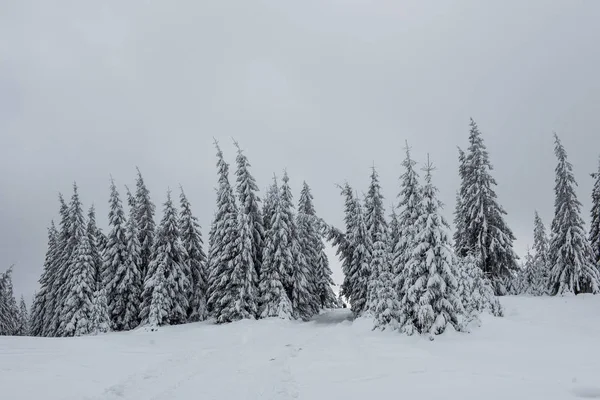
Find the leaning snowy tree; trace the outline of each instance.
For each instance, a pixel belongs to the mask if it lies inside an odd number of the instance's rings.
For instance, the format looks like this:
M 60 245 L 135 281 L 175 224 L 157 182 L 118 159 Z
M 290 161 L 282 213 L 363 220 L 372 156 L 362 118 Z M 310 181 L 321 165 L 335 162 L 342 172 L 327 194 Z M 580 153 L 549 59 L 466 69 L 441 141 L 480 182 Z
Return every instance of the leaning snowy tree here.
M 201 229 L 197 219 L 192 213 L 190 203 L 181 187 L 180 202 L 180 208 L 179 227 L 183 246 L 186 250 L 185 255 L 185 260 L 191 273 L 191 285 L 188 314 L 188 319 L 193 322 L 202 321 L 206 318 L 207 314 L 206 300 L 207 288 L 206 263 L 206 255 L 203 249 L 203 243 Z
M 268 223 L 269 228 L 265 234 L 265 242 L 263 253 L 259 287 L 260 298 L 259 305 L 259 316 L 263 318 L 276 317 L 284 319 L 293 319 L 292 303 L 285 286 L 288 279 L 286 279 L 294 261 L 290 237 L 289 221 L 285 220 L 286 214 L 282 211 L 281 194 L 277 192 L 267 197 L 268 203 L 272 208 L 271 219 Z M 265 217 L 271 214 L 270 211 L 265 213 Z
M 149 267 L 142 295 L 141 320 L 152 325 L 154 321 L 152 316 L 157 295 L 160 299 L 158 304 L 162 307 L 166 305 L 166 315 L 158 325 L 167 324 L 173 325 L 186 323 L 187 319 L 187 312 L 189 307 L 188 298 L 191 287 L 189 266 L 185 263 L 186 251 L 182 244 L 179 229 L 177 212 L 173 204 L 169 190 L 163 210 L 163 217 L 157 232 L 153 257 Z M 161 299 L 164 293 L 167 299 Z
M 480 132 L 474 120 L 471 119 L 468 151 L 460 165 L 459 170 L 462 179 L 459 203 L 463 209 L 456 212 L 456 224 L 460 229 L 464 229 L 464 241 L 459 241 L 460 248 L 456 250 L 461 257 L 470 252 L 481 259 L 481 266 L 484 273 L 490 277 L 496 293 L 502 295 L 506 293 L 504 282 L 505 278 L 518 269 L 517 257 L 513 249 L 514 236 L 504 219 L 505 211 L 498 202 L 494 188 L 497 184 L 490 172 L 493 168 L 489 159 L 489 155 Z
M 422 211 L 417 220 L 416 229 L 411 259 L 407 263 L 404 274 L 402 296 L 400 301 L 401 317 L 400 325 L 402 332 L 411 335 L 415 333 L 434 335 L 443 333 L 449 324 L 459 331 L 463 329 L 461 323 L 463 308 L 458 293 L 458 283 L 455 274 L 455 261 L 448 232 L 448 224 L 440 214 L 441 203 L 437 198 L 437 189 L 432 183 L 431 174 L 433 167 L 430 162 L 425 168 L 426 173 L 422 196 Z
M 591 225 L 589 239 L 593 253 L 593 258 L 596 268 L 600 271 L 600 161 L 599 159 L 598 167 L 598 171 L 591 175 L 595 180 L 592 196 Z
M 558 161 L 556 169 L 555 194 L 555 212 L 551 228 L 550 256 L 549 258 L 551 269 L 549 280 L 549 289 L 551 294 L 555 295 L 587 293 L 598 293 L 600 289 L 600 273 L 593 262 L 592 249 L 588 241 L 584 228 L 584 223 L 581 217 L 581 204 L 578 200 L 575 191 L 577 185 L 572 170 L 572 165 L 567 159 L 567 153 L 558 136 L 554 133 L 555 143 L 555 151 Z

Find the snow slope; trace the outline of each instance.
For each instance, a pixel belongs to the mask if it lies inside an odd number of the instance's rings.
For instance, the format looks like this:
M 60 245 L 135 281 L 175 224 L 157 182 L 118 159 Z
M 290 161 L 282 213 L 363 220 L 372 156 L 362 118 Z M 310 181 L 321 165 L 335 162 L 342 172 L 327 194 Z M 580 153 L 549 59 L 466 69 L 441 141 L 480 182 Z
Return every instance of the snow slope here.
M 469 334 L 448 333 L 432 342 L 422 337 L 404 337 L 392 332 L 372 332 L 369 321 L 349 322 L 347 309 L 322 314 L 311 323 L 289 322 L 277 320 L 247 321 L 220 326 L 202 323 L 162 328 L 157 332 L 138 331 L 91 337 L 55 339 L 0 337 L 0 398 L 10 400 L 129 399 L 133 400 L 242 399 L 377 399 L 381 398 L 428 399 L 528 399 L 561 400 L 581 398 L 600 398 L 600 296 L 580 296 L 564 298 L 502 298 L 507 314 L 505 318 L 484 317 L 484 324 Z

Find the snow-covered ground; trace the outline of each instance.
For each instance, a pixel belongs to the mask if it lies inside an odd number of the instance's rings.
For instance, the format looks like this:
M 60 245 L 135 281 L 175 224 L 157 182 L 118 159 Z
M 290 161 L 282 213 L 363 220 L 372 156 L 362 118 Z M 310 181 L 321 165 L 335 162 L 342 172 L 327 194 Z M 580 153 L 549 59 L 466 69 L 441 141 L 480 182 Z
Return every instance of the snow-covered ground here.
M 600 398 L 600 296 L 579 296 L 566 298 L 502 298 L 506 311 L 506 318 L 484 317 L 483 326 L 470 334 L 448 333 L 432 342 L 422 337 L 404 337 L 392 332 L 372 332 L 367 321 L 350 322 L 347 310 L 338 310 L 321 315 L 311 323 L 287 322 L 278 320 L 246 321 L 220 326 L 202 323 L 162 328 L 157 332 L 138 331 L 91 337 L 55 339 L 0 337 L 0 399 L 12 400 L 129 399 L 135 400 L 237 399 L 382 399 L 523 399 L 564 400 L 574 398 Z

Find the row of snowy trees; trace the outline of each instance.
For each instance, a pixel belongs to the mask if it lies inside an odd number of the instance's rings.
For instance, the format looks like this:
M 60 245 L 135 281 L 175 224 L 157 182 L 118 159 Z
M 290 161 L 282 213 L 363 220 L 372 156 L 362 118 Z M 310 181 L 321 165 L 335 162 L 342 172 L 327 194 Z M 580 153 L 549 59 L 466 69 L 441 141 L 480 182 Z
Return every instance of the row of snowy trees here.
M 22 296 L 18 307 L 14 294 L 12 280 L 12 267 L 3 273 L 0 272 L 0 335 L 25 336 L 29 334 L 29 319 L 26 304 Z
M 534 217 L 534 236 L 533 249 L 528 250 L 524 264 L 510 287 L 512 294 L 543 295 L 554 295 L 588 293 L 598 293 L 600 289 L 600 162 L 598 168 L 598 172 L 591 174 L 595 181 L 592 194 L 591 227 L 587 236 L 581 214 L 581 204 L 577 198 L 575 190 L 577 184 L 574 177 L 572 164 L 567 160 L 567 153 L 559 138 L 555 134 L 555 151 L 558 161 L 556 169 L 555 198 L 555 210 L 549 239 L 542 220 L 536 211 Z
M 111 178 L 109 206 L 109 231 L 106 235 L 97 227 L 94 208 L 85 217 L 76 184 L 69 204 L 60 196 L 60 227 L 51 224 L 48 233 L 48 248 L 39 290 L 35 295 L 31 315 L 31 334 L 37 336 L 73 336 L 134 329 L 141 324 L 156 326 L 203 320 L 210 317 L 221 323 L 248 318 L 282 317 L 306 320 L 323 308 L 336 307 L 340 304 L 332 289 L 333 283 L 323 241 L 324 224 L 316 215 L 309 186 L 304 184 L 296 212 L 286 173 L 280 186 L 275 178 L 261 210 L 257 184 L 249 169 L 250 165 L 244 153 L 238 147 L 236 181 L 235 187 L 229 184 L 229 166 L 217 144 L 218 173 L 217 208 L 209 235 L 208 255 L 204 250 L 201 229 L 182 188 L 180 196 L 180 211 L 176 210 L 169 191 L 159 226 L 154 223 L 155 208 L 139 169 L 134 193 L 127 189 L 128 216 L 125 211 L 115 183 Z

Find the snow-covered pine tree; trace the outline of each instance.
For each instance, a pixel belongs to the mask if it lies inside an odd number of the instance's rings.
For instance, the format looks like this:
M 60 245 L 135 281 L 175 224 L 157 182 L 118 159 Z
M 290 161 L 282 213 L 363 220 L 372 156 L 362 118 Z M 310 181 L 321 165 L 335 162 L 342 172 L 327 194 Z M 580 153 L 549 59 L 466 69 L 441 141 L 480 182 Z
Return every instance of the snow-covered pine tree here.
M 203 249 L 203 244 L 201 228 L 196 217 L 192 214 L 191 205 L 184 192 L 183 188 L 181 188 L 180 199 L 180 207 L 179 228 L 183 246 L 186 251 L 184 261 L 188 266 L 190 273 L 190 288 L 188 316 L 188 320 L 193 322 L 202 321 L 206 318 L 207 314 L 206 300 L 207 290 L 206 261 L 206 255 Z
M 139 265 L 141 280 L 143 283 L 152 257 L 155 237 L 155 223 L 154 218 L 155 210 L 155 206 L 150 197 L 150 192 L 145 183 L 139 168 L 136 168 L 137 172 L 135 200 L 136 207 L 135 214 L 135 218 L 138 229 L 138 239 L 141 247 L 140 252 L 140 265 Z
M 0 335 L 18 335 L 19 319 L 19 311 L 14 294 L 12 280 L 12 265 L 8 270 L 3 273 L 0 273 Z
M 101 285 L 102 249 L 105 245 L 104 241 L 105 237 L 96 225 L 96 214 L 94 205 L 92 205 L 88 212 L 88 219 L 86 233 L 88 237 L 90 244 L 93 268 L 94 270 L 95 281 L 94 292 Z
M 569 293 L 598 293 L 600 289 L 600 273 L 593 263 L 592 249 L 589 243 L 584 230 L 584 223 L 581 217 L 581 204 L 578 200 L 575 191 L 577 185 L 572 170 L 572 165 L 567 159 L 567 153 L 558 136 L 554 133 L 555 143 L 555 154 L 559 160 L 556 168 L 555 199 L 555 212 L 551 227 L 550 260 L 551 270 L 549 280 L 549 290 L 552 295 L 561 295 Z
M 59 292 L 61 284 L 62 269 L 66 266 L 67 257 L 66 244 L 69 239 L 70 233 L 70 227 L 69 208 L 65 201 L 63 196 L 59 193 L 59 200 L 60 206 L 59 213 L 60 217 L 59 230 L 56 236 L 56 245 L 55 254 L 52 260 L 52 267 L 48 266 L 48 288 L 46 292 L 46 305 L 43 317 L 43 331 L 42 336 L 51 337 L 56 336 L 57 326 L 57 321 L 55 317 L 57 314 L 57 309 L 60 305 Z
M 544 290 L 543 286 L 538 287 L 538 283 L 543 285 L 543 281 L 539 283 L 539 273 L 543 271 L 538 271 L 534 262 L 534 257 L 531 253 L 531 251 L 528 247 L 526 252 L 524 266 L 520 270 L 518 276 L 518 280 L 519 294 L 538 296 L 538 291 L 542 291 Z
M 259 205 L 260 199 L 257 194 L 259 189 L 254 178 L 250 172 L 250 164 L 246 156 L 241 149 L 237 142 L 234 143 L 237 149 L 237 154 L 236 161 L 237 167 L 236 174 L 237 190 L 239 205 L 239 213 L 248 215 L 246 219 L 250 225 L 251 239 L 251 247 L 250 249 L 257 278 L 259 276 L 265 232 L 263 219 Z
M 417 220 L 422 211 L 422 189 L 419 184 L 419 176 L 415 169 L 416 162 L 411 157 L 410 148 L 407 142 L 405 148 L 405 158 L 402 164 L 404 168 L 404 172 L 400 178 L 401 182 L 401 190 L 398 196 L 399 200 L 398 208 L 400 212 L 397 218 L 399 231 L 393 252 L 391 255 L 391 271 L 394 279 L 393 284 L 400 300 L 403 296 L 404 281 L 403 281 L 406 264 L 411 260 L 414 246 L 414 241 L 417 225 Z
M 30 332 L 29 315 L 26 304 L 23 296 L 21 296 L 19 307 L 19 318 L 17 332 L 18 336 L 29 336 Z
M 31 310 L 30 327 L 30 334 L 33 336 L 43 336 L 45 323 L 48 317 L 51 292 L 54 269 L 56 265 L 56 261 L 58 254 L 58 234 L 53 220 L 48 230 L 48 245 L 42 272 L 41 276 L 39 280 L 40 288 L 35 294 Z
M 110 318 L 105 290 L 102 286 L 95 291 L 93 298 L 93 306 L 91 319 L 90 324 L 90 332 L 88 333 L 95 335 L 101 333 L 105 333 L 110 331 Z
M 223 154 L 217 142 L 215 142 L 217 153 L 218 186 L 217 191 L 217 207 L 209 239 L 209 263 L 210 269 L 208 273 L 208 308 L 219 323 L 231 322 L 245 317 L 243 311 L 236 307 L 237 302 L 241 301 L 241 296 L 245 275 L 237 268 L 235 277 L 233 275 L 235 266 L 234 261 L 238 255 L 239 245 L 239 227 L 238 210 L 233 191 L 229 181 L 229 165 L 225 162 Z
M 317 292 L 320 309 L 337 308 L 343 307 L 341 302 L 340 302 L 333 289 L 335 285 L 332 276 L 333 273 L 330 267 L 328 258 L 325 252 L 324 244 L 323 247 L 318 253 L 317 274 Z
M 368 289 L 371 271 L 370 270 L 371 254 L 369 249 L 372 249 L 371 238 L 367 229 L 362 206 L 356 196 L 354 196 L 355 204 L 353 208 L 355 210 L 353 230 L 347 238 L 353 251 L 351 262 L 348 268 L 348 274 L 347 278 L 351 285 L 351 291 L 348 293 L 344 292 L 350 303 L 353 312 L 355 316 L 360 316 L 367 310 L 368 300 Z
M 82 204 L 79 197 L 77 185 L 73 184 L 73 193 L 69 207 L 68 213 L 69 217 L 69 235 L 62 253 L 65 261 L 61 269 L 59 277 L 60 286 L 56 295 L 60 299 L 55 310 L 53 318 L 56 327 L 55 336 L 63 337 L 67 335 L 67 326 L 69 323 L 68 300 L 72 293 L 72 279 L 77 279 L 71 274 L 77 269 L 76 265 L 78 261 L 78 249 L 82 237 L 86 235 L 86 227 L 84 217 Z
M 279 187 L 276 176 L 274 174 L 272 184 L 268 187 L 264 201 L 262 214 L 263 220 L 263 227 L 266 237 L 266 232 L 270 229 L 273 217 L 275 211 L 275 207 L 277 200 L 279 196 Z
M 351 240 L 351 235 L 355 230 L 355 226 L 357 222 L 357 211 L 356 206 L 361 204 L 354 198 L 354 191 L 348 183 L 340 187 L 342 196 L 344 196 L 345 202 L 344 218 L 345 224 L 345 234 L 334 228 L 329 229 L 329 238 L 332 242 L 333 246 L 337 248 L 336 254 L 340 258 L 342 271 L 345 276 L 340 289 L 340 295 L 344 297 L 350 302 L 350 294 L 354 292 L 355 283 L 350 277 L 350 270 L 352 263 L 352 259 L 354 252 L 353 242 Z
M 378 173 L 373 165 L 369 189 L 365 198 L 365 221 L 368 233 L 370 237 L 369 244 L 374 247 L 367 249 L 372 256 L 370 259 L 369 272 L 367 311 L 371 312 L 375 304 L 379 302 L 377 298 L 377 292 L 381 290 L 382 282 L 377 282 L 379 271 L 389 271 L 388 263 L 390 263 L 391 258 L 387 252 L 386 246 L 388 242 L 387 233 L 388 228 L 383 203 L 384 198 L 381 192 Z M 384 241 L 377 245 L 381 247 L 376 252 L 374 248 L 377 241 Z M 390 273 L 384 280 L 391 278 Z
M 66 284 L 65 293 L 64 304 L 62 308 L 62 319 L 64 322 L 64 327 L 62 331 L 62 335 L 67 336 L 80 336 L 88 334 L 92 332 L 91 322 L 93 310 L 93 297 L 95 289 L 96 281 L 94 262 L 90 240 L 87 234 L 83 233 L 79 238 L 80 242 L 70 263 L 67 271 L 68 279 Z
M 506 212 L 498 202 L 494 188 L 497 184 L 490 172 L 493 168 L 489 159 L 489 155 L 478 127 L 472 118 L 470 122 L 469 148 L 464 160 L 464 166 L 460 166 L 463 179 L 461 186 L 460 203 L 463 209 L 457 213 L 459 229 L 464 227 L 464 243 L 459 244 L 459 254 L 463 255 L 467 252 L 472 252 L 482 260 L 481 265 L 484 273 L 489 276 L 495 290 L 496 294 L 503 295 L 507 292 L 503 284 L 505 278 L 518 269 L 517 257 L 513 249 L 514 236 L 504 219 Z
M 598 167 L 598 171 L 591 176 L 595 179 L 595 182 L 592 193 L 591 225 L 590 230 L 589 239 L 593 254 L 593 259 L 596 267 L 600 272 L 600 161 L 599 159 Z
M 532 261 L 532 265 L 534 269 L 533 284 L 531 294 L 538 296 L 543 295 L 547 293 L 548 281 L 550 273 L 550 269 L 548 259 L 548 240 L 543 222 L 537 211 L 535 211 L 534 220 L 534 242 L 533 249 L 534 253 Z
M 285 287 L 286 277 L 294 260 L 289 235 L 289 227 L 286 223 L 281 203 L 281 194 L 279 190 L 274 193 L 269 193 L 265 206 L 271 206 L 272 210 L 265 210 L 264 217 L 271 215 L 271 219 L 264 224 L 270 228 L 265 232 L 265 242 L 263 253 L 259 287 L 260 298 L 259 303 L 259 314 L 260 318 L 278 317 L 284 319 L 293 319 L 292 303 Z M 276 185 L 276 179 L 273 184 Z
M 432 166 L 429 162 L 425 167 L 425 183 L 422 193 L 422 211 L 417 220 L 412 257 L 408 262 L 405 268 L 403 283 L 402 297 L 400 301 L 401 313 L 401 331 L 409 335 L 416 333 L 432 335 L 437 335 L 443 333 L 449 324 L 457 330 L 462 330 L 461 321 L 464 310 L 458 294 L 458 283 L 455 274 L 455 261 L 448 232 L 448 225 L 440 213 L 441 203 L 437 198 L 437 189 L 432 182 Z
M 498 317 L 503 317 L 503 309 L 494 291 L 490 281 L 485 277 L 481 268 L 478 264 L 481 261 L 470 253 L 465 256 L 458 258 L 458 266 L 457 270 L 458 278 L 458 293 L 464 309 L 465 318 L 465 322 L 469 323 L 473 321 L 480 323 L 479 315 L 485 312 Z
M 141 320 L 148 324 L 153 325 L 158 321 L 158 325 L 168 324 L 172 325 L 185 323 L 187 319 L 187 312 L 189 307 L 188 298 L 191 287 L 189 266 L 185 263 L 186 251 L 182 244 L 179 229 L 177 213 L 171 198 L 170 190 L 167 195 L 167 199 L 164 204 L 163 215 L 156 238 L 153 258 L 150 264 L 144 285 L 142 297 Z M 161 311 L 159 314 L 160 318 L 156 319 L 154 314 L 156 303 Z
M 455 231 L 453 236 L 455 253 L 461 257 L 466 256 L 470 249 L 468 247 L 466 240 L 467 234 L 465 225 L 469 216 L 465 215 L 466 209 L 463 205 L 463 198 L 466 194 L 467 175 L 466 160 L 465 152 L 459 147 L 458 149 L 459 169 L 460 187 L 456 195 L 456 202 L 454 214 L 454 219 Z
M 125 325 L 125 318 L 132 319 L 132 314 L 125 316 L 129 301 L 139 294 L 137 287 L 140 278 L 139 271 L 127 269 L 127 233 L 126 220 L 119 194 L 113 179 L 111 177 L 109 208 L 109 224 L 110 230 L 107 237 L 107 243 L 103 254 L 101 278 L 107 301 L 108 310 L 111 321 L 111 328 L 118 330 L 128 329 Z

